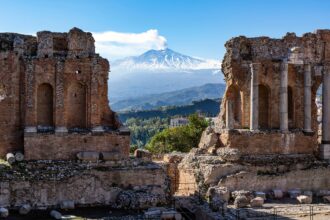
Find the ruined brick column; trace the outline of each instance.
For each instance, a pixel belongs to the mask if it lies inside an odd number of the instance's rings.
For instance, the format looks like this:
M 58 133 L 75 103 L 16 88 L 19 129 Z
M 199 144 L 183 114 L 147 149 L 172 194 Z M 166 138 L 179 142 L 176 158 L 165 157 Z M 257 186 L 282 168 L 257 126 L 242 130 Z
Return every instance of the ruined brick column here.
M 228 129 L 229 130 L 234 128 L 233 121 L 233 111 L 232 104 L 233 106 L 232 100 L 228 99 L 226 103 L 226 129 Z
M 280 129 L 283 133 L 284 132 L 288 131 L 288 86 L 288 63 L 286 59 L 282 61 L 281 65 L 280 84 Z
M 311 93 L 311 85 L 312 87 L 311 78 L 311 65 L 309 64 L 305 64 L 304 69 L 304 131 L 307 132 L 311 133 L 312 132 L 311 125 L 311 101 L 312 100 Z
M 92 63 L 91 82 L 91 124 L 92 132 L 98 132 L 96 133 L 103 132 L 104 132 L 104 130 L 101 124 L 100 111 L 99 94 L 98 75 L 102 73 L 102 69 L 96 58 L 94 58 Z
M 34 69 L 33 61 L 29 61 L 26 65 L 26 80 L 25 78 L 26 84 L 26 110 L 25 127 L 24 132 L 27 133 L 36 133 L 37 131 L 36 113 L 35 104 L 35 78 L 33 73 Z
M 251 65 L 250 63 L 251 75 L 251 82 L 250 101 L 250 130 L 258 130 L 259 126 L 258 119 L 259 112 L 258 111 L 259 98 L 258 89 L 259 84 L 258 79 L 258 74 L 261 68 L 261 64 L 259 63 L 252 63 Z
M 56 108 L 55 113 L 55 131 L 57 134 L 61 134 L 66 133 L 68 132 L 64 115 L 64 85 L 63 81 L 64 81 L 63 77 L 64 73 L 64 62 L 58 61 L 56 65 L 56 78 L 55 95 L 56 93 L 55 100 L 55 104 Z
M 330 159 L 330 100 L 330 64 L 328 64 L 324 66 L 323 72 L 323 76 L 322 97 L 322 142 L 320 150 L 322 160 L 323 159 Z

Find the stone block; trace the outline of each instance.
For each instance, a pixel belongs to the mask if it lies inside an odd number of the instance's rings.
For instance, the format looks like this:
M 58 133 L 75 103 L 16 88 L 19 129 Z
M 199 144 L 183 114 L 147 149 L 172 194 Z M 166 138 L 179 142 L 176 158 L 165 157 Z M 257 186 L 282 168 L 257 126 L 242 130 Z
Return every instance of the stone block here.
M 9 164 L 12 164 L 16 161 L 15 157 L 13 153 L 7 153 L 6 155 L 6 159 Z
M 101 159 L 105 161 L 118 161 L 122 159 L 123 159 L 123 157 L 121 153 L 117 152 L 101 152 Z
M 15 160 L 19 162 L 23 161 L 24 159 L 24 154 L 20 153 L 22 152 L 18 152 L 16 153 L 15 154 Z
M 272 190 L 272 193 L 275 199 L 282 199 L 283 197 L 283 191 L 279 189 L 276 189 Z
M 296 197 L 299 203 L 302 204 L 311 204 L 312 202 L 312 198 L 313 197 L 304 195 L 300 195 Z
M 209 187 L 207 192 L 206 195 L 208 197 L 209 201 L 211 201 L 216 198 L 225 202 L 229 202 L 228 201 L 230 197 L 230 193 L 228 189 L 225 187 L 215 186 L 213 187 Z
M 137 149 L 134 151 L 134 155 L 137 159 L 138 158 L 144 159 L 151 160 L 152 155 L 148 150 L 142 149 Z
M 253 199 L 250 201 L 250 206 L 253 207 L 262 207 L 264 203 L 264 198 L 260 197 L 257 197 Z
M 239 191 L 235 191 L 231 192 L 231 196 L 235 199 L 239 196 L 245 196 L 248 200 L 249 202 L 252 198 L 253 197 L 251 192 L 246 190 L 237 190 Z
M 89 151 L 84 151 L 86 152 L 81 152 L 77 153 L 77 158 L 80 160 L 85 161 L 96 162 L 98 161 L 100 157 L 100 153 L 99 152 Z
M 62 214 L 59 212 L 55 210 L 53 210 L 50 212 L 50 216 L 53 218 L 58 220 L 62 219 Z
M 244 195 L 240 195 L 236 197 L 234 201 L 234 207 L 237 208 L 243 208 L 247 207 L 250 203 L 249 199 L 245 196 Z
M 5 218 L 9 216 L 9 212 L 7 208 L 1 207 L 0 210 L 0 217 Z
M 26 204 L 22 205 L 19 209 L 19 213 L 20 215 L 24 215 L 28 214 L 31 210 L 31 206 L 29 204 Z

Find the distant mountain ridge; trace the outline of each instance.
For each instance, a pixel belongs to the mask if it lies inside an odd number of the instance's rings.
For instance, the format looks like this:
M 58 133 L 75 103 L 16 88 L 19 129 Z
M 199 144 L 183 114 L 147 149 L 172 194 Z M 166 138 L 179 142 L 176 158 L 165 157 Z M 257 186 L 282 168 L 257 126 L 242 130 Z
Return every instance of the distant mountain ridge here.
M 200 86 L 192 87 L 175 91 L 162 93 L 158 94 L 152 94 L 139 97 L 132 98 L 118 101 L 111 104 L 112 109 L 116 111 L 141 110 L 146 110 L 155 109 L 164 106 L 175 106 L 188 105 L 192 103 L 193 101 L 197 101 L 205 99 L 216 99 L 221 98 L 225 90 L 225 84 L 217 83 L 213 84 L 209 83 L 211 84 L 207 84 Z
M 124 122 L 129 118 L 136 118 L 147 119 L 156 117 L 165 118 L 174 116 L 179 115 L 183 116 L 187 116 L 196 112 L 201 112 L 205 114 L 206 114 L 206 116 L 214 117 L 215 116 L 219 113 L 220 109 L 220 100 L 222 99 L 204 99 L 206 100 L 195 101 L 192 103 L 188 105 L 176 106 L 172 106 L 165 108 L 150 110 L 135 111 L 119 112 L 119 117 L 122 122 Z
M 133 56 L 125 58 L 112 62 L 112 67 L 114 70 L 118 69 L 126 71 L 142 71 L 140 70 L 149 71 L 162 71 L 185 70 L 210 69 L 220 69 L 220 62 L 212 60 L 206 60 L 185 55 L 184 55 L 167 48 L 162 50 L 150 50 L 144 53 L 139 56 Z
M 220 84 L 224 82 L 220 69 L 220 62 L 212 60 L 207 60 L 184 55 L 167 48 L 163 50 L 150 50 L 138 56 L 133 56 L 114 61 L 110 63 L 111 67 L 108 84 L 108 88 L 111 105 L 114 110 L 130 109 L 134 108 L 141 109 L 148 109 L 170 104 L 187 104 L 193 100 L 198 100 L 205 98 L 219 98 L 220 95 L 210 96 L 198 94 L 192 99 L 192 95 L 185 95 L 185 97 L 167 94 L 160 98 L 158 94 L 161 94 L 194 87 L 199 87 L 206 84 Z M 207 94 L 215 94 L 209 91 Z M 169 100 L 171 96 L 174 100 Z

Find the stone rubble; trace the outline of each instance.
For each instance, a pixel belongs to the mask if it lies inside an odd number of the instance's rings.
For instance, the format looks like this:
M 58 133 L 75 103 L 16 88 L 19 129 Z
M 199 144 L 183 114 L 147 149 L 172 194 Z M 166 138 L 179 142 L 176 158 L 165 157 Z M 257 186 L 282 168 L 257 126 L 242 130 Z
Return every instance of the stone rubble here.
M 50 212 L 50 216 L 55 219 L 58 220 L 62 219 L 62 214 L 59 212 L 55 210 L 53 210 Z
M 234 203 L 234 207 L 237 208 L 243 208 L 247 207 L 250 203 L 249 199 L 246 196 L 242 195 L 237 195 L 239 196 L 235 197 Z
M 310 196 L 304 195 L 300 195 L 296 197 L 296 198 L 300 204 L 311 204 L 312 202 L 312 197 Z
M 12 153 L 7 153 L 6 155 L 6 159 L 9 164 L 11 164 L 15 163 L 16 159 L 15 160 L 15 155 Z
M 264 203 L 264 198 L 260 197 L 255 197 L 257 198 L 253 198 L 250 202 L 250 206 L 253 207 L 262 207 Z
M 148 150 L 142 149 L 136 149 L 134 152 L 134 156 L 137 158 L 143 159 L 143 160 L 147 161 L 151 161 L 152 159 L 152 155 Z
M 22 205 L 19 209 L 19 214 L 22 215 L 27 215 L 31 210 L 32 209 L 30 204 L 26 204 Z
M 0 208 L 0 217 L 5 218 L 9 216 L 9 212 L 7 208 L 1 207 Z
M 24 159 L 24 154 L 20 152 L 16 152 L 15 155 L 15 160 L 19 162 L 23 161 Z

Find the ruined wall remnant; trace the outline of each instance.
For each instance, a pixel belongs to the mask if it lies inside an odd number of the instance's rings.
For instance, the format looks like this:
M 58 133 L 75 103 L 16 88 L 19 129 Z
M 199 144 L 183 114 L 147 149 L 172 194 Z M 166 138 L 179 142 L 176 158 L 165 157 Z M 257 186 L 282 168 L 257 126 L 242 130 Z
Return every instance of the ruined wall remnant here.
M 115 113 L 110 109 L 107 94 L 107 83 L 109 68 L 109 62 L 95 53 L 94 40 L 91 33 L 87 33 L 77 28 L 73 28 L 67 33 L 57 33 L 46 31 L 38 32 L 37 37 L 10 33 L 0 33 L 0 40 L 0 141 L 0 157 L 11 151 L 25 151 L 28 159 L 38 159 L 42 151 L 50 152 L 47 158 L 52 159 L 52 155 L 61 155 L 65 158 L 72 158 L 75 152 L 66 149 L 66 144 L 57 137 L 61 135 L 76 144 L 84 143 L 81 148 L 86 151 L 100 148 L 104 151 L 112 151 L 114 143 L 109 143 L 109 150 L 105 144 L 100 147 L 88 144 L 82 132 L 88 135 L 95 135 L 102 134 L 100 140 L 107 136 L 119 136 L 113 139 L 126 139 L 120 142 L 121 146 L 115 146 L 123 149 L 117 151 L 125 153 L 128 157 L 129 137 L 125 134 L 119 131 L 121 125 Z M 43 144 L 37 144 L 39 137 L 43 140 Z M 59 144 L 66 150 L 59 152 Z M 82 133 L 76 137 L 71 133 Z M 93 141 L 94 145 L 103 141 Z M 48 135 L 42 136 L 45 132 Z
M 225 45 L 227 50 L 222 63 L 222 70 L 227 84 L 226 91 L 222 100 L 221 109 L 214 131 L 219 134 L 219 146 L 227 146 L 241 149 L 243 153 L 272 154 L 318 153 L 317 138 L 318 138 L 317 107 L 315 101 L 318 89 L 323 81 L 323 97 L 330 97 L 330 77 L 327 77 L 330 73 L 330 30 L 318 30 L 314 33 L 306 33 L 300 38 L 293 33 L 289 33 L 281 39 L 273 39 L 266 37 L 249 38 L 242 36 L 230 39 Z M 323 101 L 323 124 L 322 143 L 319 154 L 323 158 L 330 158 L 330 132 L 328 128 L 330 121 L 330 101 Z

